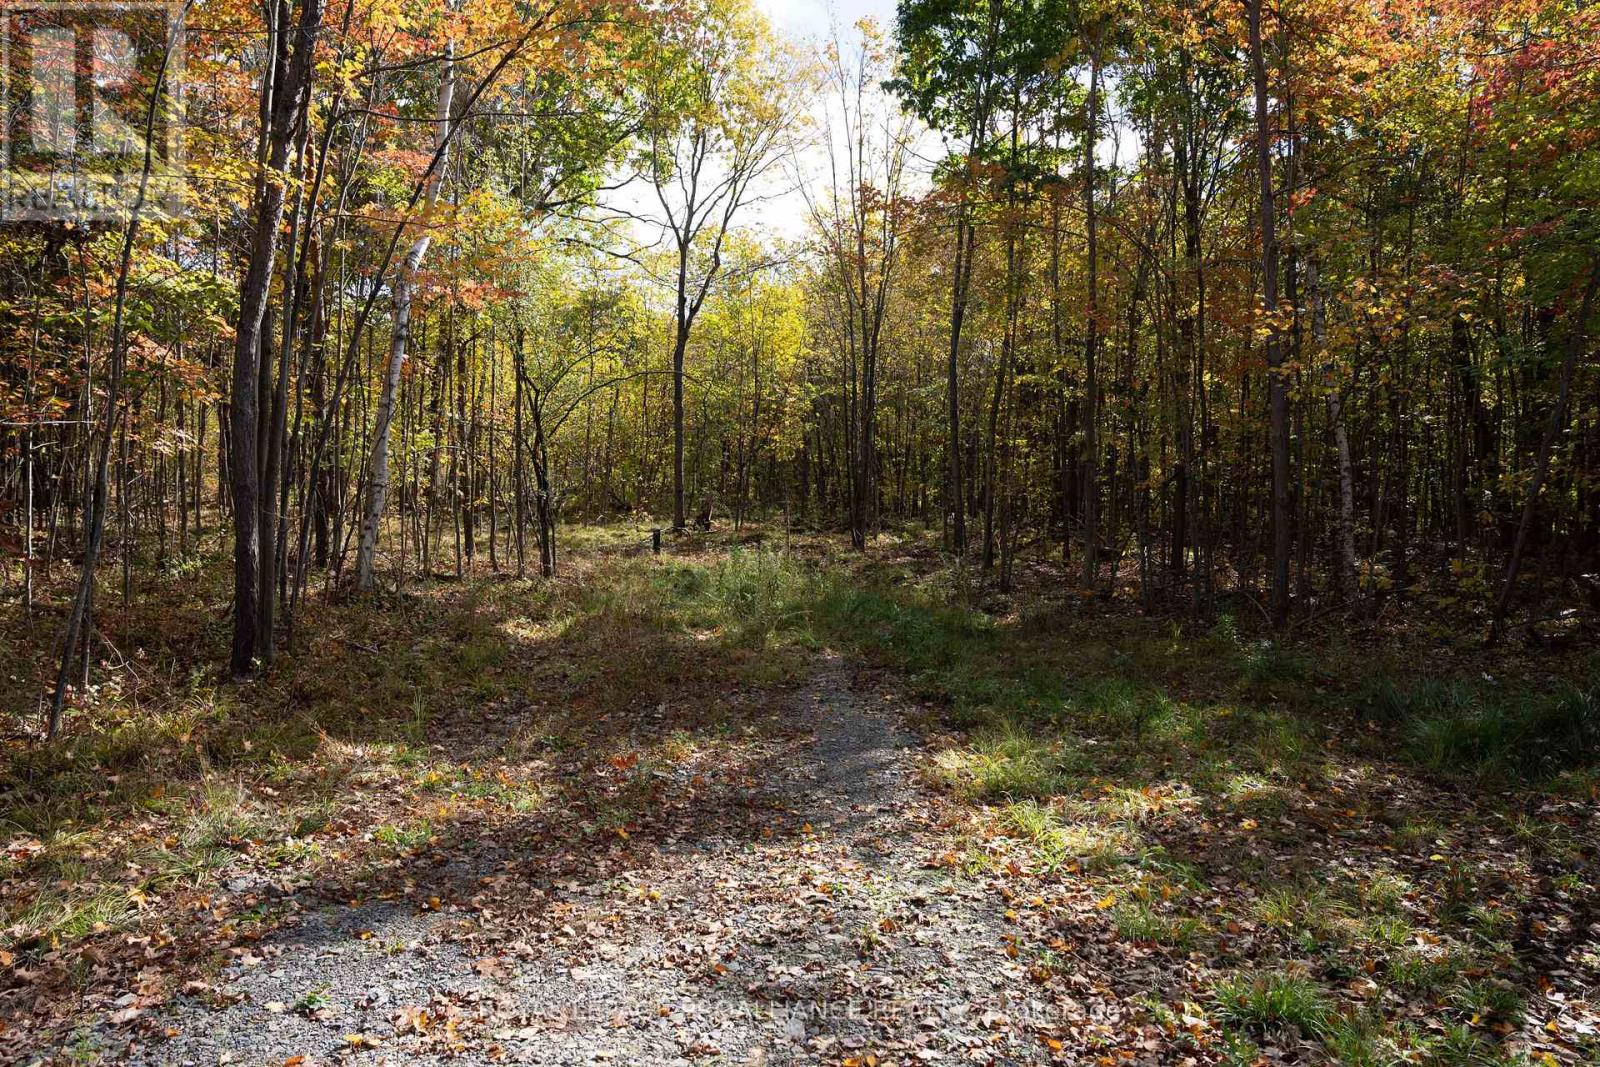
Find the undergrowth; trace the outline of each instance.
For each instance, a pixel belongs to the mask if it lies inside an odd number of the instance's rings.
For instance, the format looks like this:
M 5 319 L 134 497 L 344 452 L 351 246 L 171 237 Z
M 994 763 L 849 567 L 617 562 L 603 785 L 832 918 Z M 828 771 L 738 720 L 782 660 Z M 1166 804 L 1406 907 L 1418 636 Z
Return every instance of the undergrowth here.
M 1460 829 L 1460 813 L 1421 800 L 1395 806 L 1384 791 L 1405 764 L 1439 778 L 1529 788 L 1565 775 L 1574 784 L 1600 760 L 1600 677 L 1538 688 L 1464 673 L 1435 677 L 1363 660 L 1358 651 L 1278 645 L 1223 617 L 1207 625 L 1096 612 L 1057 598 L 1023 599 L 994 614 L 981 609 L 973 572 L 894 559 L 809 559 L 760 546 L 657 559 L 624 552 L 626 539 L 594 536 L 568 558 L 569 574 L 553 581 L 492 580 L 424 585 L 383 603 L 314 601 L 301 624 L 307 645 L 260 680 L 233 687 L 203 666 L 222 659 L 226 634 L 207 607 L 216 575 L 201 566 L 174 577 L 164 626 L 122 637 L 147 652 L 143 669 L 74 707 L 71 734 L 58 745 L 8 748 L 0 802 L 1 878 L 0 950 L 31 958 L 147 922 L 154 898 L 204 890 L 241 870 L 306 871 L 337 862 L 396 863 L 450 837 L 454 818 L 522 818 L 554 806 L 572 811 L 593 840 L 624 836 L 671 768 L 731 751 L 751 726 L 733 708 L 742 693 L 765 700 L 800 674 L 816 649 L 833 648 L 897 673 L 927 712 L 929 781 L 976 811 L 969 845 L 951 864 L 1081 892 L 1100 935 L 1159 958 L 1208 960 L 1192 1012 L 1247 1063 L 1253 1048 L 1292 1033 L 1347 1063 L 1508 1063 L 1501 1037 L 1531 1023 L 1526 975 L 1497 972 L 1532 922 L 1528 872 L 1537 866 L 1568 901 L 1594 895 L 1581 828 L 1529 813 L 1498 813 L 1495 834 Z M 1319 864 L 1345 825 L 1362 826 L 1360 877 L 1341 867 L 1308 881 L 1284 873 Z M 1467 850 L 1497 834 L 1512 873 L 1490 870 Z M 41 629 L 4 667 L 22 677 L 48 643 Z M 1048 940 L 1035 950 L 1049 976 L 1070 970 L 1069 951 Z M 1404 1010 L 1351 1003 L 1347 991 L 1366 982 Z M 595 765 L 616 783 L 603 800 L 588 794 Z
M 1596 892 L 1580 873 L 1586 852 L 1545 821 L 1539 837 L 1513 830 L 1525 852 L 1460 855 L 1467 842 L 1440 813 L 1385 811 L 1385 781 L 1405 767 L 1437 777 L 1525 789 L 1582 784 L 1596 752 L 1600 682 L 1531 687 L 1463 673 L 1436 678 L 1346 649 L 1287 646 L 1245 632 L 1228 616 L 1201 630 L 1129 617 L 1081 616 L 1069 606 L 1025 602 L 1007 616 L 990 615 L 966 597 L 971 584 L 958 576 L 876 563 L 818 567 L 774 552 L 736 552 L 688 583 L 696 626 L 718 626 L 764 646 L 836 647 L 900 672 L 934 712 L 932 728 L 951 731 L 925 765 L 931 783 L 982 808 L 969 846 L 946 861 L 974 876 L 1019 877 L 1076 887 L 1113 938 L 1159 956 L 1207 960 L 1214 976 L 1208 1004 L 1195 1008 L 1226 1055 L 1251 1063 L 1264 1043 L 1302 1041 L 1335 1063 L 1513 1064 L 1523 1061 L 1511 1036 L 1526 1025 L 1523 990 L 1491 973 L 1508 967 L 1519 899 L 1506 899 L 1497 865 L 1560 864 L 1575 891 Z M 1330 798 L 1335 819 L 1363 828 L 1352 840 L 1365 877 L 1289 880 L 1285 873 L 1338 855 L 1309 845 L 1305 813 Z M 1045 975 L 1070 971 L 1049 928 L 1034 953 Z M 1215 840 L 1203 860 L 1187 852 L 1197 837 Z M 1256 939 L 1241 958 L 1233 940 L 1246 930 Z M 1212 885 L 1218 863 L 1227 871 L 1226 891 Z

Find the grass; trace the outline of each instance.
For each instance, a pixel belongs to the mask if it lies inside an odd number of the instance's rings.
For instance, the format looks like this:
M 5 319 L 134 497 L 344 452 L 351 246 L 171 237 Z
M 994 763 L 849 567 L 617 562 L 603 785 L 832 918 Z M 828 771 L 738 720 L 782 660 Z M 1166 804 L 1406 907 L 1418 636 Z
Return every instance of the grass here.
M 1204 923 L 1190 916 L 1172 915 L 1160 911 L 1149 902 L 1135 900 L 1116 904 L 1112 912 L 1112 921 L 1120 937 L 1133 942 L 1147 942 L 1187 950 L 1195 947 L 1205 931 Z
M 382 824 L 373 829 L 372 836 L 375 841 L 397 852 L 404 852 L 419 848 L 427 844 L 433 838 L 435 831 L 433 826 L 428 820 L 424 819 L 408 825 Z
M 1004 832 L 1023 842 L 1028 850 L 1031 865 L 1039 871 L 1052 874 L 1064 870 L 1108 870 L 1120 866 L 1137 850 L 1138 838 L 1127 830 L 1091 822 L 1064 823 L 1055 812 L 1031 800 L 1007 804 L 1000 812 L 998 823 Z
M 985 809 L 961 867 L 980 879 L 1020 876 L 1068 887 L 1119 943 L 1182 955 L 1216 944 L 1221 957 L 1210 1009 L 1224 1054 L 1248 1063 L 1275 1032 L 1295 1031 L 1319 1042 L 1335 1063 L 1510 1063 L 1515 1054 L 1500 1039 L 1521 1025 L 1518 983 L 1477 978 L 1501 962 L 1518 910 L 1503 900 L 1484 900 L 1483 879 L 1497 867 L 1514 873 L 1536 857 L 1568 866 L 1567 878 L 1588 886 L 1562 823 L 1536 819 L 1536 830 L 1491 810 L 1465 818 L 1453 802 L 1407 787 L 1405 804 L 1393 807 L 1394 788 L 1415 770 L 1445 778 L 1546 783 L 1596 760 L 1585 739 L 1593 700 L 1583 689 L 1522 688 L 1458 674 L 1451 706 L 1415 702 L 1394 715 L 1373 715 L 1364 678 L 1414 678 L 1387 657 L 1282 646 L 1243 634 L 1231 619 L 1196 635 L 1113 618 L 1085 626 L 1048 607 L 1023 604 L 1005 621 L 964 606 L 952 582 L 929 581 L 892 565 L 860 569 L 845 586 L 827 572 L 817 577 L 815 608 L 804 620 L 805 641 L 836 644 L 907 673 L 952 736 L 927 769 L 934 783 Z M 1219 918 L 1187 913 L 1164 894 L 1172 891 L 1235 897 L 1243 887 L 1255 902 Z M 1035 970 L 1044 976 L 1072 969 L 1046 926 L 1030 958 L 1058 961 Z M 1470 739 L 1421 744 L 1441 718 Z M 1213 839 L 1203 863 L 1183 855 L 1196 833 Z M 1347 989 L 1370 984 L 1381 1009 L 1350 998 Z M 1227 959 L 1234 936 L 1253 934 L 1248 955 Z M 1321 868 L 1347 850 L 1363 868 Z M 1315 882 L 1284 878 L 1308 865 L 1324 872 Z M 1333 834 L 1308 847 L 1308 821 Z M 1516 852 L 1487 844 L 1492 834 L 1513 837 Z M 1229 889 L 1211 885 L 1221 856 Z
M 1409 993 L 1433 994 L 1443 990 L 1453 982 L 1458 971 L 1458 963 L 1450 955 L 1409 947 L 1393 952 L 1384 959 L 1384 972 L 1388 982 L 1398 990 Z
M 1323 885 L 1313 883 L 1271 886 L 1256 902 L 1255 917 L 1260 924 L 1276 931 L 1304 947 L 1340 943 L 1348 940 L 1350 909 L 1346 903 L 1333 897 Z
M 985 613 L 975 572 L 941 565 L 920 549 L 839 559 L 821 542 L 794 554 L 754 546 L 657 559 L 619 553 L 625 539 L 594 531 L 578 539 L 558 580 L 419 583 L 382 606 L 313 599 L 302 622 L 309 649 L 247 686 L 222 685 L 203 663 L 221 660 L 227 634 L 207 606 L 223 597 L 222 556 L 152 589 L 154 624 L 107 604 L 105 625 L 147 664 L 76 708 L 64 745 L 8 749 L 0 808 L 1 947 L 36 965 L 50 950 L 109 943 L 114 932 L 182 936 L 181 916 L 239 872 L 359 871 L 429 861 L 463 830 L 517 834 L 559 822 L 565 847 L 599 851 L 633 835 L 661 808 L 662 784 L 740 768 L 768 708 L 821 647 L 894 670 L 926 713 L 926 777 L 960 814 L 960 843 L 944 863 L 1023 901 L 1011 946 L 1042 983 L 1082 973 L 1120 973 L 1211 990 L 1173 1033 L 1204 1056 L 1250 1062 L 1259 1043 L 1296 1031 L 1338 1063 L 1501 1063 L 1509 1054 L 1506 1033 L 1538 1032 L 1534 976 L 1516 969 L 1511 940 L 1597 892 L 1582 818 L 1482 787 L 1564 788 L 1575 798 L 1595 780 L 1597 683 L 1487 681 L 1476 667 L 1426 677 L 1371 649 L 1275 644 L 1228 617 L 1209 625 L 1085 609 L 1068 597 L 1023 594 L 998 614 Z M 0 674 L 25 674 L 47 658 L 44 629 L 9 652 Z M 1600 971 L 1593 955 L 1569 965 Z
M 116 676 L 72 710 L 69 735 L 60 745 L 7 748 L 0 804 L 0 875 L 0 951 L 37 952 L 68 946 L 169 913 L 128 902 L 159 893 L 214 890 L 226 869 L 347 866 L 423 848 L 439 821 L 415 817 L 416 807 L 490 810 L 505 818 L 529 818 L 563 793 L 558 779 L 566 767 L 609 755 L 592 737 L 615 732 L 596 709 L 631 711 L 673 699 L 663 762 L 708 761 L 727 750 L 728 689 L 774 683 L 786 668 L 754 653 L 762 628 L 792 627 L 797 618 L 760 610 L 775 590 L 799 603 L 806 583 L 774 553 L 749 552 L 715 562 L 670 565 L 634 558 L 575 562 L 565 581 L 439 583 L 387 600 L 381 613 L 360 602 L 310 600 L 302 624 L 316 646 L 315 656 L 286 655 L 274 673 L 241 687 L 223 685 L 203 664 L 222 660 L 226 638 L 207 605 L 226 579 L 219 567 L 186 567 L 124 616 L 110 593 L 101 612 L 107 632 L 143 652 L 141 672 Z M 45 673 L 49 634 L 41 617 L 19 642 L 0 649 L 0 678 Z M 631 786 L 617 797 L 579 797 L 600 810 L 594 825 L 626 825 L 650 796 Z M 433 751 L 466 706 L 509 723 L 444 738 L 464 762 L 440 767 Z
M 1424 679 L 1408 685 L 1383 678 L 1371 684 L 1361 707 L 1368 716 L 1399 731 L 1407 757 L 1430 770 L 1473 774 L 1502 781 L 1530 777 L 1548 777 L 1562 771 L 1591 766 L 1600 759 L 1600 675 L 1581 682 L 1565 683 L 1552 691 L 1534 692 L 1456 680 Z
M 977 732 L 966 746 L 943 750 L 936 758 L 931 775 L 933 780 L 966 796 L 983 799 L 1012 799 L 1055 795 L 1069 790 L 1075 780 L 1074 771 L 1081 771 L 1085 765 L 1081 755 L 1060 739 L 1050 740 L 1010 722 L 998 727 Z
M 8 917 L 13 944 L 39 943 L 48 946 L 74 942 L 94 934 L 114 932 L 127 929 L 137 915 L 137 906 L 126 892 L 114 887 L 101 886 L 88 888 L 53 888 L 43 891 Z
M 1306 976 L 1288 971 L 1274 971 L 1261 974 L 1229 976 L 1213 988 L 1213 1012 L 1221 1022 L 1263 1032 L 1286 1026 L 1295 1027 L 1308 1034 L 1318 1035 L 1327 1031 L 1333 1017 L 1334 1001 L 1323 988 Z
M 1486 978 L 1464 981 L 1454 990 L 1450 998 L 1452 1005 L 1475 1025 L 1481 1021 L 1504 1024 L 1514 1027 L 1521 1024 L 1525 1014 L 1526 1000 L 1522 993 L 1507 982 Z
M 1525 1059 L 1496 1045 L 1470 1026 L 1448 1025 L 1432 1033 L 1408 1024 L 1390 1025 L 1374 1012 L 1354 1012 L 1334 1019 L 1324 1037 L 1324 1044 L 1333 1061 L 1344 1067 L 1399 1067 L 1419 1063 L 1434 1067 L 1495 1067 L 1525 1063 Z
M 1050 608 L 1022 604 L 1012 620 L 997 620 L 967 605 L 962 581 L 888 564 L 843 571 L 747 553 L 694 585 L 695 625 L 714 625 L 761 647 L 835 645 L 904 672 L 954 735 L 930 760 L 926 773 L 937 786 L 988 810 L 958 866 L 977 878 L 1004 877 L 1009 869 L 1039 879 L 1089 879 L 1080 889 L 1122 943 L 1184 954 L 1237 931 L 1238 923 L 1184 913 L 1165 893 L 1210 892 L 1209 870 L 1174 855 L 1170 832 L 1208 818 L 1224 823 L 1229 853 L 1256 894 L 1242 921 L 1270 936 L 1216 979 L 1210 1015 L 1224 1030 L 1223 1044 L 1244 1063 L 1255 1055 L 1252 1041 L 1288 1029 L 1315 1038 L 1338 1063 L 1509 1063 L 1496 1034 L 1522 1024 L 1517 985 L 1478 978 L 1516 922 L 1516 909 L 1481 900 L 1477 865 L 1497 862 L 1494 848 L 1463 864 L 1460 814 L 1423 805 L 1390 814 L 1381 799 L 1388 771 L 1372 769 L 1370 753 L 1392 754 L 1426 773 L 1488 781 L 1545 780 L 1593 763 L 1594 687 L 1526 689 L 1460 676 L 1448 687 L 1428 679 L 1386 683 L 1387 711 L 1375 713 L 1369 675 L 1408 676 L 1383 660 L 1330 667 L 1324 655 L 1244 635 L 1232 619 L 1196 635 L 1115 621 L 1088 632 Z M 1365 828 L 1372 841 L 1363 877 L 1289 883 L 1258 851 L 1296 848 L 1304 835 L 1302 807 L 1325 792 L 1339 798 L 1333 817 Z M 1523 853 L 1582 865 L 1559 824 L 1512 830 Z M 1360 980 L 1387 991 L 1395 1008 L 1374 1011 L 1345 1000 L 1339 984 Z M 1044 978 L 1073 969 L 1047 937 L 1031 951 Z M 1398 865 L 1380 850 L 1387 839 L 1410 858 Z M 758 595 L 774 606 L 769 617 L 750 617 Z M 1354 725 L 1363 719 L 1378 731 L 1363 736 Z

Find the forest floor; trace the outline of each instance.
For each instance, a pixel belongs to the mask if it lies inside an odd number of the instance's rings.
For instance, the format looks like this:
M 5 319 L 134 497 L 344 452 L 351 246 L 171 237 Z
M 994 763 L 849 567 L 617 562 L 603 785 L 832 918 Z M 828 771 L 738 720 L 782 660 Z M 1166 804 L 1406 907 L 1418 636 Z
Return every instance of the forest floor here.
M 1600 697 L 1586 656 L 1496 652 L 1438 636 L 1427 618 L 1363 644 L 1314 635 L 1282 647 L 1250 638 L 1229 618 L 1204 628 L 1066 595 L 997 597 L 913 539 L 849 561 L 820 538 L 781 553 L 709 538 L 659 560 L 630 552 L 624 531 L 580 532 L 560 579 L 438 578 L 370 602 L 315 601 L 302 621 L 301 648 L 255 683 L 223 685 L 209 668 L 226 644 L 224 567 L 204 564 L 138 591 L 129 613 L 103 600 L 109 683 L 73 711 L 73 735 L 54 749 L 14 736 L 0 778 L 0 1063 L 283 1064 L 422 1062 L 575 1064 L 1252 1063 L 1583 1063 L 1600 1058 L 1600 779 L 1583 759 L 1600 736 Z M 54 618 L 19 626 L 0 692 L 15 708 L 37 690 Z

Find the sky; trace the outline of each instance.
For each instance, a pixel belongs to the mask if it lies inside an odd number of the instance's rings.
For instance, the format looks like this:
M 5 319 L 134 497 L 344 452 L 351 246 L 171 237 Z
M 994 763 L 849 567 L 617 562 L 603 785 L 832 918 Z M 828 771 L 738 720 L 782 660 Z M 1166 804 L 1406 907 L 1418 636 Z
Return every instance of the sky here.
M 897 0 L 753 0 L 778 33 L 801 46 L 815 48 L 836 36 L 845 43 L 855 39 L 854 24 L 865 17 L 872 17 L 886 33 L 893 33 Z M 782 242 L 803 240 L 809 229 L 809 208 L 796 182 L 804 181 L 814 185 L 824 177 L 822 150 L 814 145 L 793 155 L 758 192 L 757 200 L 738 212 L 734 227 Z M 924 129 L 914 146 L 909 189 L 925 187 L 932 161 L 945 153 L 939 136 Z M 640 180 L 610 196 L 610 203 L 651 220 L 661 213 L 654 196 Z M 1114 122 L 1096 151 L 1104 166 L 1119 158 L 1127 158 L 1135 147 L 1131 141 L 1119 143 L 1132 133 Z M 811 105 L 812 130 L 828 128 L 827 113 L 833 102 L 823 94 Z M 655 224 L 635 224 L 628 228 L 639 243 L 648 243 L 660 230 Z
M 816 48 L 835 38 L 847 44 L 858 40 L 854 25 L 866 16 L 874 19 L 885 34 L 893 33 L 897 0 L 755 0 L 756 7 L 766 16 L 777 32 L 801 45 Z M 796 181 L 820 182 L 824 178 L 825 150 L 814 145 L 785 167 L 786 190 L 769 189 L 767 198 L 742 215 L 742 225 L 766 232 L 786 242 L 801 239 L 808 233 L 810 214 Z M 813 133 L 827 128 L 829 109 L 837 110 L 837 103 L 827 92 L 821 92 L 810 108 Z
M 756 0 L 757 6 L 779 31 L 792 38 L 820 42 L 828 38 L 831 25 L 836 25 L 849 36 L 848 31 L 853 24 L 864 16 L 873 17 L 886 32 L 893 27 L 896 6 L 894 0 Z
M 786 243 L 801 240 L 808 233 L 810 213 L 797 182 L 820 179 L 823 152 L 813 144 L 788 157 L 755 192 L 755 198 L 735 215 L 734 228 Z M 864 17 L 872 17 L 886 34 L 893 30 L 897 0 L 754 0 L 755 5 L 766 17 L 775 31 L 803 48 L 814 49 L 836 36 L 847 43 L 856 39 L 854 25 Z M 662 212 L 653 192 L 641 178 L 609 194 L 603 202 L 636 216 L 636 221 L 622 228 L 635 243 L 646 244 L 659 237 L 660 228 L 655 222 Z M 827 113 L 831 100 L 821 93 L 811 106 L 812 131 L 827 128 Z

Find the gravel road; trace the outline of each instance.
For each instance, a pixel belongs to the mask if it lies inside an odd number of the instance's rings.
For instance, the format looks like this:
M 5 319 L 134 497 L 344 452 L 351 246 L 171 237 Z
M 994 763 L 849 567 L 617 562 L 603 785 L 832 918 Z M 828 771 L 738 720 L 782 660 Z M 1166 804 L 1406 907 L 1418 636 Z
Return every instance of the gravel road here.
M 790 833 L 668 835 L 651 844 L 649 864 L 599 865 L 592 877 L 529 878 L 529 919 L 488 924 L 408 895 L 376 903 L 307 905 L 278 932 L 228 967 L 204 998 L 179 997 L 153 1027 L 164 1039 L 144 1039 L 120 1052 L 126 1062 L 148 1065 L 488 1064 L 503 1063 L 563 1065 L 1029 1063 L 1050 1059 L 1032 1024 L 1048 1025 L 1052 1007 L 1007 950 L 1004 905 L 990 890 L 931 860 L 949 846 L 950 832 L 914 775 L 915 740 L 897 724 L 894 703 L 855 685 L 846 663 L 826 656 L 783 711 L 793 736 L 728 801 L 794 828 Z M 492 884 L 505 868 L 505 843 L 489 851 L 461 848 L 432 884 Z

